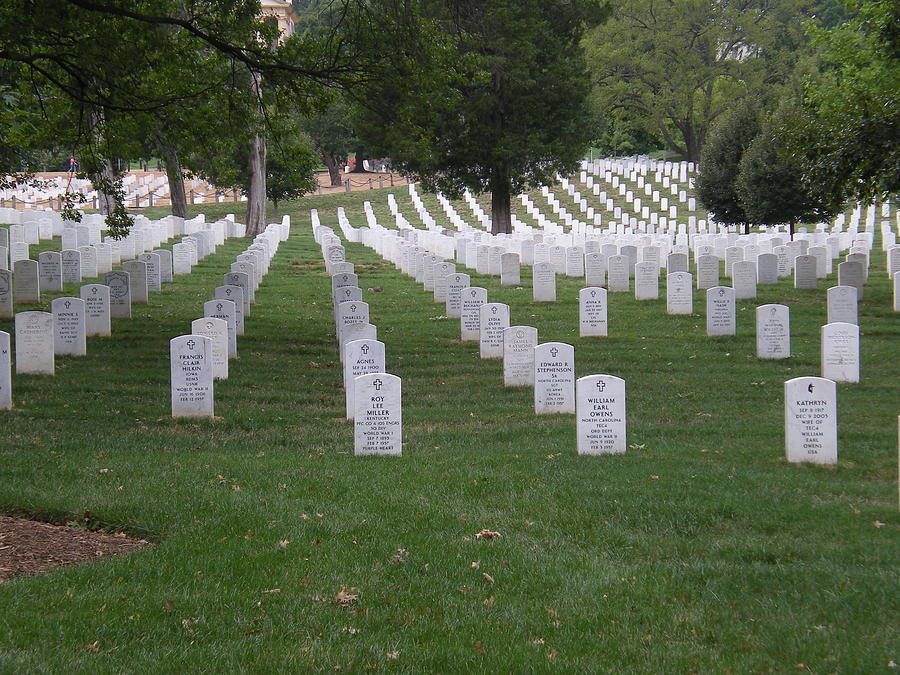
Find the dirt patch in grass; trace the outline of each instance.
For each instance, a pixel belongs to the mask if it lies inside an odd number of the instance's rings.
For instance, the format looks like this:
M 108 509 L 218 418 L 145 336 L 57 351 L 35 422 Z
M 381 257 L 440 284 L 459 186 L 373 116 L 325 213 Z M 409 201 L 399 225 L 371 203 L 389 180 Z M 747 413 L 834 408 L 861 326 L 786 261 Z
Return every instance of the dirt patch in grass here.
M 133 538 L 121 533 L 113 534 L 83 530 L 62 525 L 55 525 L 0 515 L 0 581 L 16 575 L 28 575 L 46 572 L 55 567 L 121 554 L 148 544 L 145 540 Z

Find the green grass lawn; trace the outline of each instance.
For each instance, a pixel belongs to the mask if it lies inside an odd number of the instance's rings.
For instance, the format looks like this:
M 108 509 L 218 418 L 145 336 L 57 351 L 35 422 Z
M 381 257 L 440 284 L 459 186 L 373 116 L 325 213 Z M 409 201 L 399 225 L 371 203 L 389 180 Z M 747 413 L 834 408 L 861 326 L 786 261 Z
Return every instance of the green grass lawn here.
M 609 294 L 609 338 L 578 338 L 577 280 L 558 279 L 557 303 L 533 303 L 526 269 L 522 288 L 501 288 L 498 278 L 472 274 L 472 284 L 487 287 L 489 300 L 509 303 L 512 323 L 537 326 L 539 339 L 575 344 L 577 376 L 606 372 L 627 380 L 629 450 L 624 456 L 577 457 L 574 416 L 534 416 L 530 388 L 503 388 L 501 361 L 480 361 L 477 343 L 460 343 L 459 325 L 416 284 L 361 244 L 346 244 L 393 373 L 403 378 L 403 458 L 353 458 L 353 424 L 343 419 L 344 403 L 327 275 L 309 226 L 310 207 L 338 232 L 335 208 L 342 204 L 355 227 L 364 224 L 362 201 L 370 198 L 381 223 L 390 223 L 385 190 L 310 198 L 286 205 L 294 224 L 259 290 L 227 382 L 216 383 L 215 420 L 174 420 L 170 417 L 168 339 L 186 333 L 246 240 L 232 240 L 134 312 L 131 320 L 113 320 L 113 337 L 88 339 L 87 357 L 58 357 L 55 377 L 13 376 L 15 410 L 0 413 L 0 512 L 137 533 L 156 544 L 123 557 L 11 580 L 0 586 L 0 672 L 321 671 L 482 672 L 755 672 L 878 673 L 899 661 L 897 476 L 900 328 L 878 245 L 860 313 L 861 383 L 838 385 L 839 465 L 789 465 L 784 458 L 783 381 L 819 372 L 819 330 L 825 319 L 825 291 L 837 278 L 820 281 L 818 291 L 795 291 L 789 280 L 760 288 L 757 300 L 739 301 L 736 337 L 706 338 L 703 293 L 695 292 L 695 316 L 667 316 L 664 299 L 639 303 L 629 294 Z M 754 308 L 769 301 L 790 306 L 793 357 L 785 362 L 755 359 Z M 224 204 L 191 208 L 211 219 L 235 209 Z M 403 213 L 415 223 L 406 188 L 393 189 Z M 496 540 L 474 538 L 483 527 L 502 533 Z

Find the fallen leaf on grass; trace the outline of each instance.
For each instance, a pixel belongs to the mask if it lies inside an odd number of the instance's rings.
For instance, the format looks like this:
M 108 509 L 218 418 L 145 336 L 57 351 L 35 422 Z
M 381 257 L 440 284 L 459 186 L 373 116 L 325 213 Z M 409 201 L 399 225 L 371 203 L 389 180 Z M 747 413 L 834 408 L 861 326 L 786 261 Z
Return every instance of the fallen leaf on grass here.
M 95 641 L 91 643 L 84 646 L 84 649 L 95 653 L 99 652 L 99 641 Z
M 390 660 L 398 660 L 400 655 L 400 651 L 398 649 L 397 651 L 389 652 L 386 657 Z
M 546 641 L 542 638 L 536 638 L 531 641 L 531 645 L 537 646 L 544 645 Z
M 340 591 L 335 595 L 334 600 L 338 605 L 347 606 L 357 601 L 359 597 L 359 589 L 342 586 Z
M 653 481 L 658 481 L 659 479 L 659 475 L 651 475 L 650 478 Z
M 885 523 L 878 520 L 874 520 L 876 521 L 873 521 L 873 526 L 876 528 L 880 528 L 885 526 Z
M 279 594 L 282 592 L 280 588 L 275 588 L 273 589 L 264 590 L 262 594 Z
M 474 535 L 476 539 L 489 539 L 498 538 L 502 536 L 499 532 L 487 529 L 483 529 Z
M 280 540 L 279 540 L 278 544 L 279 548 L 285 548 L 290 544 L 290 540 L 284 539 Z
M 489 596 L 489 597 L 482 601 L 482 604 L 487 607 L 493 607 L 495 603 L 494 596 Z
M 482 577 L 483 576 L 484 580 L 490 584 L 494 584 L 495 582 L 494 578 L 490 575 L 486 573 L 483 573 Z
M 484 650 L 483 645 L 481 641 L 477 641 L 474 646 L 474 649 L 477 655 L 482 655 L 484 654 Z
M 470 564 L 470 568 L 471 568 L 476 570 L 480 568 L 480 561 L 474 561 Z

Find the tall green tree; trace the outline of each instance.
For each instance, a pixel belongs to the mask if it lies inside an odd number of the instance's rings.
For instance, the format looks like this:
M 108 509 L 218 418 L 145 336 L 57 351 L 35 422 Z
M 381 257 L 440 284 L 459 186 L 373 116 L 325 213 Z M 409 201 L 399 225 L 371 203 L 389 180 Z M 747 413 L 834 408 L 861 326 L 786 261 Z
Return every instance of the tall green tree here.
M 883 0 L 862 0 L 850 21 L 830 29 L 812 28 L 813 41 L 820 51 L 821 66 L 818 74 L 808 80 L 799 114 L 783 121 L 782 129 L 794 159 L 803 169 L 805 181 L 819 186 L 830 201 L 838 203 L 849 198 L 866 201 L 900 193 L 900 27 L 900 4 Z
M 557 173 L 572 172 L 591 138 L 586 126 L 589 85 L 579 42 L 586 26 L 602 18 L 602 6 L 590 0 L 564 0 L 550 4 L 541 0 L 469 0 L 448 2 L 424 1 L 418 9 L 408 9 L 405 20 L 418 36 L 411 45 L 385 41 L 396 53 L 392 70 L 371 81 L 356 95 L 363 99 L 358 133 L 376 155 L 390 156 L 393 166 L 432 189 L 455 195 L 466 189 L 476 193 L 490 191 L 494 232 L 510 232 L 510 197 L 527 188 L 554 181 Z
M 623 0 L 615 4 L 612 18 L 586 35 L 585 44 L 594 85 L 593 102 L 602 115 L 622 109 L 643 122 L 649 132 L 660 135 L 668 149 L 691 161 L 698 161 L 712 124 L 737 99 L 765 97 L 773 85 L 787 80 L 794 62 L 804 43 L 801 20 L 815 13 L 804 0 Z
M 777 111 L 762 123 L 759 132 L 746 148 L 740 158 L 734 188 L 738 203 L 750 224 L 775 224 L 788 223 L 793 236 L 795 223 L 826 219 L 834 215 L 840 205 L 829 200 L 819 187 L 805 180 L 800 165 L 785 148 L 785 138 L 780 132 L 784 120 L 795 114 L 796 104 L 787 100 Z
M 747 228 L 751 220 L 744 208 L 737 193 L 737 179 L 740 169 L 741 157 L 760 132 L 760 110 L 755 104 L 741 105 L 728 109 L 716 123 L 701 156 L 700 173 L 696 181 L 696 193 L 702 205 L 720 222 L 730 224 L 740 224 Z

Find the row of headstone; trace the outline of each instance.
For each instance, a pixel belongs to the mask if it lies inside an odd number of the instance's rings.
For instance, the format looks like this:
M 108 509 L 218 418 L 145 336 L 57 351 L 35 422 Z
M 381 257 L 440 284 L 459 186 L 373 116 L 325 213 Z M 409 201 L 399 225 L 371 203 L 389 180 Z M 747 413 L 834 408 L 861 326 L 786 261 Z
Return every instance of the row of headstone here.
M 264 232 L 255 237 L 251 245 L 238 255 L 223 278 L 223 285 L 215 288 L 213 298 L 203 304 L 203 316 L 192 321 L 190 333 L 170 339 L 170 381 L 172 417 L 214 417 L 214 380 L 227 380 L 229 372 L 229 360 L 238 358 L 238 336 L 245 334 L 245 320 L 255 299 L 255 294 L 281 242 L 289 237 L 290 220 L 286 217 L 281 223 L 268 225 Z M 187 274 L 197 261 L 215 252 L 216 247 L 229 235 L 223 227 L 199 230 L 183 238 L 181 243 L 187 247 L 175 251 L 176 274 Z M 227 232 L 237 231 L 231 227 Z
M 625 452 L 625 418 L 624 381 L 613 376 L 599 375 L 580 378 L 577 401 L 573 345 L 557 342 L 538 344 L 536 328 L 529 326 L 510 326 L 510 313 L 508 304 L 487 302 L 487 289 L 469 286 L 470 276 L 440 265 L 448 264 L 438 259 L 424 259 L 423 264 L 431 267 L 433 272 L 416 275 L 417 266 L 405 265 L 412 278 L 434 279 L 434 287 L 443 289 L 435 294 L 435 302 L 444 297 L 447 316 L 460 318 L 460 336 L 462 341 L 478 341 L 481 359 L 502 358 L 504 386 L 532 386 L 535 414 L 576 414 L 576 402 L 579 411 L 578 452 L 587 455 Z M 605 288 L 592 288 L 581 291 L 588 307 L 587 331 L 591 334 L 605 334 Z M 341 293 L 347 295 L 348 284 L 356 283 L 356 275 L 347 270 L 332 277 L 332 293 L 336 303 Z M 368 306 L 356 297 L 338 304 L 337 314 L 344 318 L 350 312 L 367 314 Z M 347 345 L 345 372 L 355 364 L 359 356 L 351 350 L 351 345 L 363 344 L 369 357 L 376 351 L 370 347 L 375 340 L 360 340 Z M 600 401 L 593 396 L 597 392 L 590 386 L 608 388 Z M 337 245 L 323 239 L 329 235 L 322 231 L 323 247 Z M 443 281 L 433 275 L 442 272 Z
M 342 365 L 345 396 L 345 417 L 354 423 L 354 452 L 355 456 L 376 455 L 400 456 L 402 452 L 402 378 L 387 372 L 385 344 L 377 339 L 377 327 L 369 321 L 369 304 L 363 300 L 354 265 L 346 260 L 345 250 L 339 238 L 330 228 L 318 225 L 315 214 L 313 220 L 314 234 L 331 277 L 331 292 L 337 347 Z
M 520 382 L 535 386 L 535 411 L 539 414 L 547 412 L 577 412 L 579 453 L 625 452 L 624 383 L 613 387 L 608 380 L 613 376 L 591 376 L 574 381 L 574 348 L 562 343 L 537 344 L 536 330 L 530 327 L 516 326 L 503 330 L 504 344 L 524 343 L 533 335 L 533 343 L 519 349 L 517 355 L 504 349 L 504 378 L 506 383 L 507 361 L 511 367 L 516 356 L 531 360 Z M 858 328 L 856 324 L 856 288 L 849 286 L 829 288 L 829 324 L 822 329 L 822 372 L 827 381 L 858 381 Z M 786 358 L 790 356 L 790 333 L 789 308 L 777 304 L 757 307 L 757 357 L 762 358 Z M 504 309 L 508 320 L 508 306 L 497 303 L 487 303 L 486 289 L 469 287 L 469 275 L 448 275 L 448 288 L 455 280 L 460 296 L 459 307 L 462 339 L 474 339 L 476 307 L 480 327 L 491 314 L 496 316 Z M 711 288 L 707 294 L 710 334 L 734 334 L 734 287 Z M 579 299 L 582 334 L 602 334 L 597 327 L 605 321 L 605 288 L 587 288 L 581 290 Z M 794 459 L 790 450 L 793 446 L 786 432 L 789 460 L 836 462 L 836 436 L 833 444 L 834 454 L 827 448 L 812 459 Z M 689 313 L 691 308 L 690 291 L 692 284 L 689 274 L 674 272 L 688 276 L 667 280 L 688 289 L 684 312 Z M 587 298 L 596 303 L 593 314 L 599 318 L 586 323 Z M 686 293 L 682 292 L 666 297 L 669 310 Z M 817 445 L 807 433 L 805 450 L 812 456 Z M 605 397 L 587 387 L 588 383 L 615 393 Z M 839 317 L 852 318 L 854 323 L 830 321 Z M 581 395 L 583 380 L 586 394 Z M 812 414 L 818 416 L 821 411 L 814 410 Z

